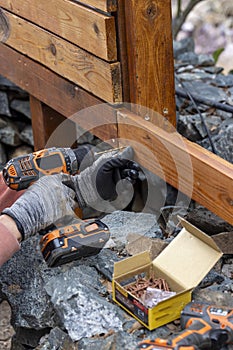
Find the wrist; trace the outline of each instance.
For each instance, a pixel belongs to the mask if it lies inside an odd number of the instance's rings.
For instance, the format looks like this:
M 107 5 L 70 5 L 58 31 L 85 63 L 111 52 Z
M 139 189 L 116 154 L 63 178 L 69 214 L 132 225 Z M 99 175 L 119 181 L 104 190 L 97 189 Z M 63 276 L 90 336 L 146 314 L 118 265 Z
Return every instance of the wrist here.
M 6 227 L 8 228 L 8 229 L 11 233 L 17 240 L 19 242 L 21 242 L 22 238 L 22 236 L 20 232 L 17 227 L 16 223 L 15 223 L 14 219 L 9 216 L 5 214 L 4 214 L 0 216 L 0 224 L 2 224 Z

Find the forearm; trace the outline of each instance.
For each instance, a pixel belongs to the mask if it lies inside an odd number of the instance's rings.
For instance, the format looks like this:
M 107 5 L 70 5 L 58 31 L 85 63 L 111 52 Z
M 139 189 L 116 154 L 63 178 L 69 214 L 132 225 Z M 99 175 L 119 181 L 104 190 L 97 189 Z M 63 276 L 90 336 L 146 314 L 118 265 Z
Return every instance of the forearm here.
M 0 215 L 0 267 L 16 253 L 20 248 L 19 242 L 21 241 L 21 235 L 17 228 L 17 227 L 13 219 L 6 215 L 2 215 L 1 217 Z

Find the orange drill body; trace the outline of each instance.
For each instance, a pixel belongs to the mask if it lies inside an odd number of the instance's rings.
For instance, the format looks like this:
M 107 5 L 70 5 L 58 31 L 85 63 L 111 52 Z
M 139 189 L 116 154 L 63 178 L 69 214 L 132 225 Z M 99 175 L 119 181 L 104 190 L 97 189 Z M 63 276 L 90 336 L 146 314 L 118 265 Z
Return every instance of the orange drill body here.
M 199 302 L 191 302 L 184 308 L 181 314 L 181 327 L 185 330 L 171 340 L 157 338 L 154 340 L 147 340 L 143 341 L 138 345 L 138 349 L 157 350 L 220 350 L 223 345 L 233 344 L 233 309 L 209 305 Z

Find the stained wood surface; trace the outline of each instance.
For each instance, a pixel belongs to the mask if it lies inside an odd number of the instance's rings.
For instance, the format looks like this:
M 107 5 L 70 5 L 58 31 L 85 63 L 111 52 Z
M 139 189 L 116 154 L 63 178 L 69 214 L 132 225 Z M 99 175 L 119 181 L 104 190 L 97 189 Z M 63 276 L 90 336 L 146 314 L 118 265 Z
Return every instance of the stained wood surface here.
M 127 0 L 118 0 L 118 9 L 116 14 L 117 32 L 117 39 L 119 50 L 119 57 L 121 64 L 122 87 L 123 99 L 124 102 L 130 102 L 130 90 L 129 79 L 128 58 L 127 51 L 126 30 L 126 24 L 127 20 L 125 17 L 125 1 L 129 1 Z
M 31 95 L 30 98 L 30 102 L 31 118 L 33 134 L 34 142 L 34 151 L 39 150 L 45 148 L 46 142 L 48 138 L 47 131 L 46 133 L 45 120 L 43 110 L 42 103 Z
M 56 140 L 51 147 L 72 147 L 76 142 L 76 129 L 75 124 L 67 119 L 59 113 L 43 103 L 31 95 L 30 96 L 30 104 L 32 125 L 34 141 L 34 149 L 39 150 L 45 148 L 49 142 L 49 140 L 54 131 L 64 122 L 65 127 L 62 133 L 60 133 Z
M 110 103 L 121 102 L 122 98 L 121 80 L 120 73 L 120 63 L 108 63 L 98 58 L 54 35 L 4 10 L 3 12 L 9 22 L 10 28 L 10 33 L 5 43 L 16 50 L 38 61 L 60 75 L 72 81 L 105 101 Z
M 93 127 L 97 136 L 104 140 L 113 139 L 117 139 L 117 131 L 115 110 L 101 100 L 91 95 L 81 88 L 58 75 L 40 64 L 4 45 L 0 43 L 0 74 L 7 78 L 36 98 L 38 100 L 44 103 L 67 118 L 74 118 L 84 129 L 91 130 Z M 47 136 L 40 135 L 39 125 L 45 128 L 45 122 L 42 118 L 46 118 L 46 113 L 40 111 L 41 106 L 37 104 L 39 120 L 34 122 L 34 131 L 38 140 L 38 145 L 43 145 L 47 140 Z M 78 114 L 81 110 L 81 115 Z
M 34 146 L 35 150 L 52 147 L 77 147 L 77 143 L 87 131 L 90 131 L 101 139 L 116 147 L 117 143 L 116 139 L 117 135 L 116 120 L 116 110 L 105 104 L 102 104 L 81 110 L 69 118 L 65 117 L 50 107 L 46 105 L 31 95 L 30 96 L 30 103 L 34 141 Z M 104 113 L 105 118 L 101 118 Z
M 125 7 L 126 29 L 127 42 L 128 62 L 130 81 L 130 98 L 131 102 L 137 105 L 134 109 L 135 112 L 141 114 L 140 106 L 145 106 L 157 112 L 166 118 L 172 125 L 176 125 L 175 112 L 174 64 L 173 59 L 173 46 L 171 24 L 171 0 L 149 0 L 145 1 L 139 0 L 125 0 Z M 153 118 L 149 115 L 152 122 Z
M 117 9 L 117 0 L 79 0 L 74 0 L 74 2 L 78 2 L 82 3 L 87 6 L 92 6 L 103 11 L 112 12 L 116 11 Z
M 217 215 L 233 225 L 233 165 L 208 151 L 198 145 L 191 142 L 184 138 L 176 132 L 172 133 L 167 132 L 149 122 L 146 122 L 130 112 L 118 112 L 118 123 L 119 139 L 126 139 L 128 143 L 132 144 L 136 154 L 136 159 L 144 166 L 162 178 L 167 182 Z
M 90 9 L 68 0 L 12 0 L 0 0 L 0 6 L 8 10 L 16 15 L 28 20 L 53 33 L 75 44 L 99 57 L 108 61 L 116 61 L 117 59 L 115 20 L 113 16 L 108 16 Z

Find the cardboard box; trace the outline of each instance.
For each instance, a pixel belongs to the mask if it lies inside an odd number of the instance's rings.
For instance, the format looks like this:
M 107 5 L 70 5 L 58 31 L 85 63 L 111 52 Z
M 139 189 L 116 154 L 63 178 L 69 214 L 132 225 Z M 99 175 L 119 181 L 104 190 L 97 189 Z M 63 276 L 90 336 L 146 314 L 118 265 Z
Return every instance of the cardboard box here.
M 198 285 L 220 258 L 223 254 L 211 237 L 207 235 L 186 221 L 181 218 L 181 222 L 183 227 L 181 231 L 161 253 L 152 262 L 148 251 L 125 259 L 114 264 L 113 287 L 113 300 L 134 317 L 148 329 L 152 330 L 170 322 L 180 317 L 180 313 L 186 304 L 191 301 L 193 289 Z M 164 278 L 168 283 L 172 291 L 176 292 L 175 296 L 160 302 L 152 308 L 145 307 L 140 300 L 127 291 L 124 287 L 129 284 L 140 275 L 151 276 L 152 272 L 156 278 Z

